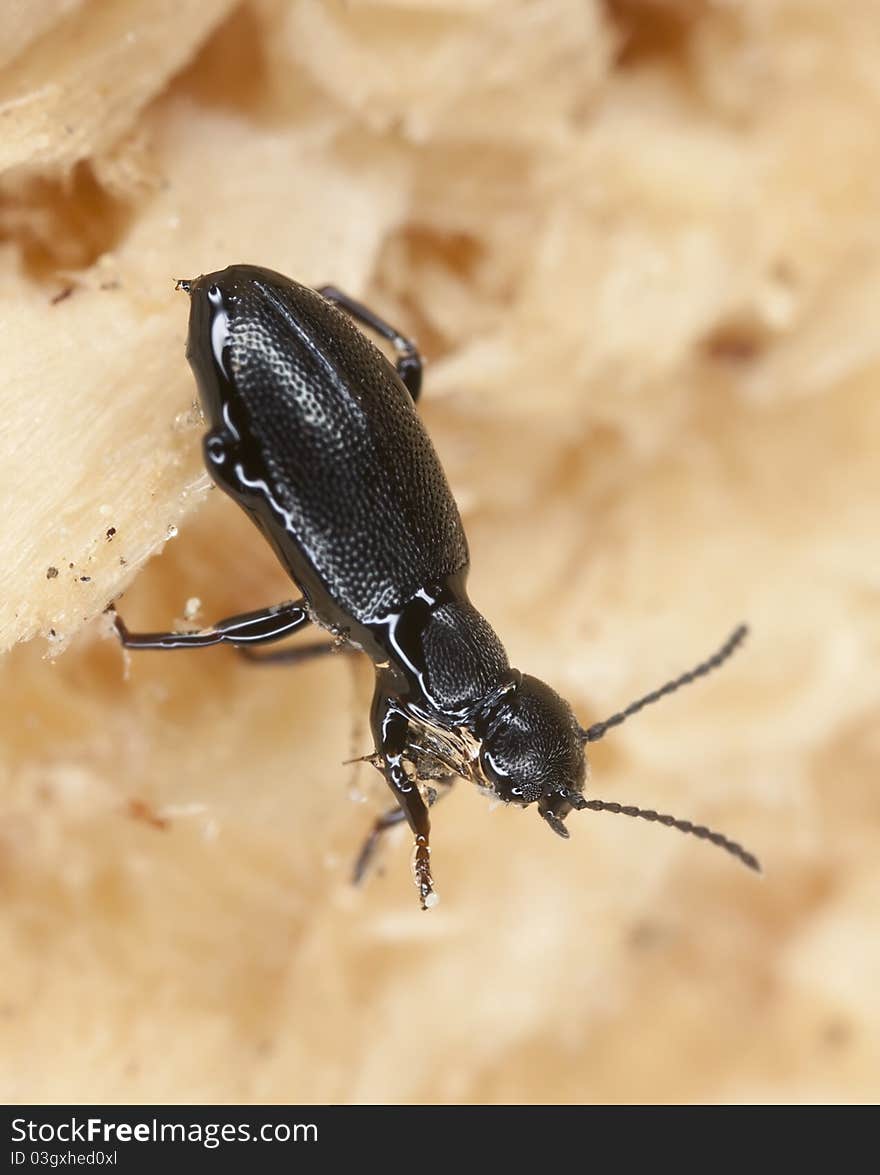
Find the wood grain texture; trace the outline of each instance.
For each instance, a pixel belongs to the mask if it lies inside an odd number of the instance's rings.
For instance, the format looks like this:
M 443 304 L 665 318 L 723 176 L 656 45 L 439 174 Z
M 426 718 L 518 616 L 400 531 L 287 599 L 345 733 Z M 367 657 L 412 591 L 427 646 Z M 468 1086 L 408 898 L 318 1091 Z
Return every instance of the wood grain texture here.
M 197 4 L 8 6 L 15 51 L 0 71 L 0 344 L 2 348 L 0 666 L 0 1095 L 6 1102 L 312 1102 L 877 1101 L 880 1054 L 878 898 L 880 894 L 878 502 L 880 237 L 880 26 L 873 3 L 543 0 Z M 292 590 L 254 530 L 204 482 L 185 346 L 186 304 L 173 279 L 249 261 L 362 296 L 420 341 L 429 359 L 422 408 L 463 510 L 473 556 L 472 592 L 521 668 L 550 681 L 590 724 L 711 652 L 739 620 L 753 626 L 749 644 L 722 673 L 646 713 L 593 749 L 591 793 L 709 823 L 748 845 L 766 867 L 758 881 L 711 849 L 660 829 L 585 812 L 564 845 L 530 812 L 493 810 L 463 785 L 436 810 L 434 841 L 440 908 L 419 912 L 403 839 L 389 844 L 382 874 L 354 892 L 347 872 L 383 793 L 377 779 L 340 761 L 367 752 L 368 669 L 340 656 L 290 672 L 254 669 L 226 650 L 121 658 L 100 615 L 116 595 L 131 627 L 164 628 L 198 596 L 205 620 L 290 596 Z

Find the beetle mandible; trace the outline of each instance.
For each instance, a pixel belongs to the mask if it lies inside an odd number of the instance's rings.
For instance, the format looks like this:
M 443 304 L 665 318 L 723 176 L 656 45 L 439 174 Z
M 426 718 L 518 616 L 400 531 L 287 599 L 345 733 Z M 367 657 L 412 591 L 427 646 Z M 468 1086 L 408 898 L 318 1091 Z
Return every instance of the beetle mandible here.
M 565 817 L 573 810 L 610 811 L 661 823 L 715 843 L 757 871 L 759 862 L 741 846 L 703 826 L 640 808 L 584 797 L 585 747 L 634 713 L 721 665 L 745 638 L 742 625 L 713 656 L 604 721 L 583 729 L 568 704 L 549 685 L 512 667 L 496 633 L 467 597 L 469 551 L 460 516 L 435 450 L 416 411 L 423 365 L 415 345 L 363 305 L 331 286 L 314 290 L 263 267 L 238 265 L 176 284 L 191 297 L 187 353 L 209 429 L 203 440 L 204 461 L 213 480 L 249 514 L 303 594 L 295 600 L 226 619 L 197 632 L 131 633 L 116 614 L 117 633 L 127 649 L 181 649 L 226 643 L 247 648 L 279 640 L 313 624 L 372 659 L 376 675 L 370 719 L 375 751 L 368 759 L 381 771 L 397 803 L 376 822 L 355 865 L 359 880 L 383 831 L 405 819 L 415 839 L 414 874 L 423 910 L 437 903 L 431 867 L 429 806 L 454 777 L 468 778 L 506 803 L 534 804 L 553 832 L 568 838 Z M 335 647 L 323 643 L 260 658 L 298 660 Z M 358 329 L 357 321 L 394 346 L 396 366 Z

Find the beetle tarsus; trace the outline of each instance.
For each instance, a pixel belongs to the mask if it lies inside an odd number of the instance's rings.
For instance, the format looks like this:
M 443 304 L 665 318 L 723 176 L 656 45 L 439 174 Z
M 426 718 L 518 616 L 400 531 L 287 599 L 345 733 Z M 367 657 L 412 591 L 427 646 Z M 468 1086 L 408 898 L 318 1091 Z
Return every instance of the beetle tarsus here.
M 419 893 L 420 901 L 422 910 L 429 910 L 438 904 L 439 899 L 434 886 L 430 863 L 430 847 L 427 835 L 416 835 L 413 860 L 413 869 L 414 877 Z

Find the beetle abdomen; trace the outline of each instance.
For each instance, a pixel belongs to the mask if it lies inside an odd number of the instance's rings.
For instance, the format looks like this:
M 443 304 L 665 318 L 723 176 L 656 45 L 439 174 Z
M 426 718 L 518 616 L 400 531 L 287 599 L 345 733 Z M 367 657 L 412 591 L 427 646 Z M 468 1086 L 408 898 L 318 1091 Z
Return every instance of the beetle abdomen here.
M 242 431 L 242 465 L 249 486 L 263 481 L 280 510 L 272 535 L 280 554 L 291 545 L 289 565 L 294 574 L 303 559 L 326 590 L 334 618 L 341 611 L 364 624 L 398 610 L 423 586 L 463 572 L 468 562 L 467 544 L 457 508 L 437 456 L 406 389 L 385 357 L 344 315 L 315 292 L 270 271 L 238 265 L 199 280 L 198 287 L 220 289 L 227 318 L 222 354 L 232 415 Z M 309 599 L 319 617 L 323 600 Z M 309 582 L 299 584 L 309 594 Z

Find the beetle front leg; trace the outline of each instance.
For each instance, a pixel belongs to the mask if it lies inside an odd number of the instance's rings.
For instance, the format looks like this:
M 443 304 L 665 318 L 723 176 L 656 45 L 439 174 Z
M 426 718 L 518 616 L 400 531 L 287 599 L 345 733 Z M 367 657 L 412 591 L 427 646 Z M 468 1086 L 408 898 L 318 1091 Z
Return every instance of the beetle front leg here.
M 413 863 L 414 878 L 419 892 L 422 909 L 429 909 L 439 901 L 434 887 L 430 864 L 430 822 L 428 808 L 421 794 L 416 780 L 407 774 L 402 756 L 407 746 L 408 718 L 391 699 L 378 691 L 374 698 L 371 722 L 377 753 L 381 760 L 381 770 L 414 834 L 415 845 Z
M 402 382 L 409 392 L 414 402 L 418 400 L 421 388 L 422 376 L 422 359 L 415 343 L 401 334 L 385 320 L 367 307 L 337 288 L 329 285 L 318 288 L 317 292 L 327 300 L 345 310 L 352 318 L 376 332 L 379 336 L 392 344 L 397 352 L 396 370 Z
M 311 622 L 304 598 L 267 608 L 222 619 L 209 628 L 190 632 L 131 633 L 112 605 L 107 609 L 112 613 L 116 629 L 123 647 L 133 649 L 170 649 L 208 647 L 222 643 L 244 646 L 273 642 L 291 635 Z
M 375 821 L 360 850 L 352 872 L 352 883 L 360 886 L 371 867 L 380 844 L 386 833 L 406 819 L 406 815 L 402 808 L 395 807 L 381 814 Z M 427 789 L 428 806 L 432 807 L 436 800 L 451 790 L 456 776 L 450 774 L 449 778 L 432 781 L 435 786 Z

